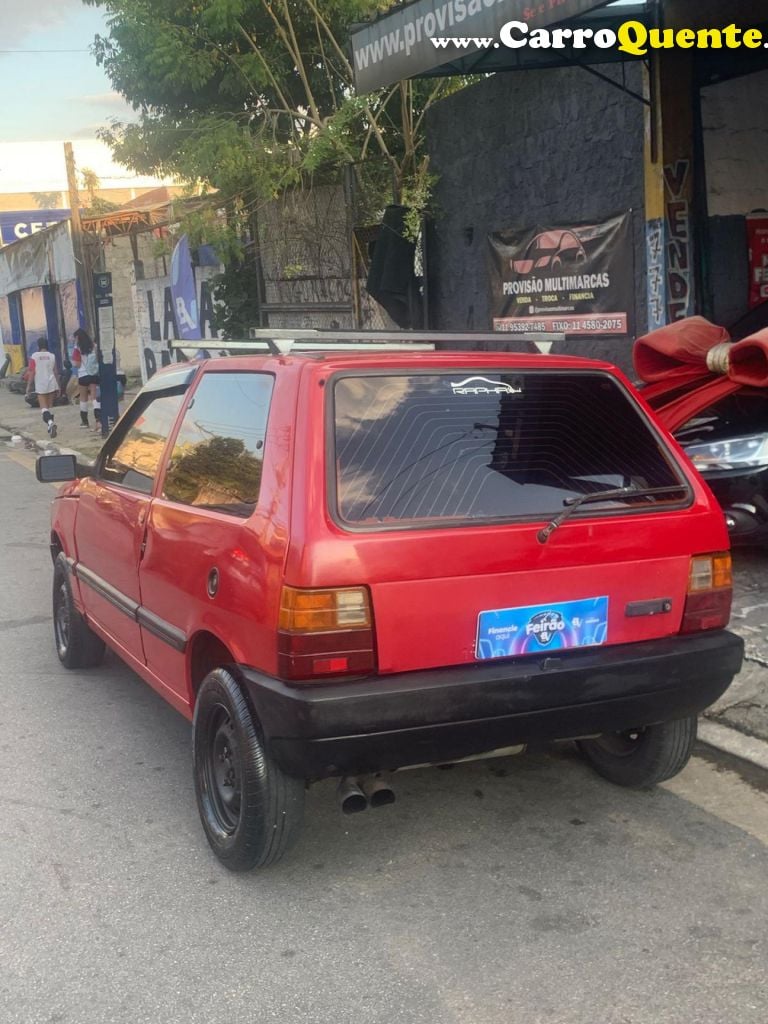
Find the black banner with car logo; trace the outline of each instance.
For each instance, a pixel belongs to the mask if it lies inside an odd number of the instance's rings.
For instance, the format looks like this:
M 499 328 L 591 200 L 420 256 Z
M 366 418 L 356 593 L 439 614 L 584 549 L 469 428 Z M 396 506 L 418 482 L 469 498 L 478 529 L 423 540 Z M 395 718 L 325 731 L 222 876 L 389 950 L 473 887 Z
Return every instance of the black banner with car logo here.
M 491 312 L 494 330 L 515 333 L 554 333 L 568 336 L 597 335 L 624 337 L 634 334 L 634 279 L 631 211 L 603 222 L 551 227 L 535 227 L 497 232 L 489 235 L 489 257 L 492 299 Z

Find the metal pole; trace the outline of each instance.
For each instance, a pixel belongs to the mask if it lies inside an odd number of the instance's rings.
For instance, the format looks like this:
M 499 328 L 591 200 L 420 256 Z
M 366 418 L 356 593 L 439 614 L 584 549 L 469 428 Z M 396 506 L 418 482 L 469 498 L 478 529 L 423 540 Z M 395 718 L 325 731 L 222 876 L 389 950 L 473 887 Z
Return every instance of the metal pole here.
M 80 203 L 76 175 L 76 169 L 72 145 L 70 142 L 64 142 L 64 149 L 71 219 L 71 229 L 73 252 L 75 258 L 77 279 L 80 289 L 86 330 L 91 338 L 95 338 L 95 321 L 92 270 L 86 261 L 80 210 Z

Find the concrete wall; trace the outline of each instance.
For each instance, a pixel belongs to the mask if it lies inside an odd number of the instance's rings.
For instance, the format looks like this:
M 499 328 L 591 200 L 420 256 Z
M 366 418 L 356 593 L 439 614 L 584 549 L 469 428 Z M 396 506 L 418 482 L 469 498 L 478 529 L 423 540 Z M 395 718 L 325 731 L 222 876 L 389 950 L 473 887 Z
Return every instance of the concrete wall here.
M 116 346 L 119 354 L 122 372 L 139 376 L 141 366 L 140 353 L 141 348 L 137 334 L 133 284 L 134 276 L 134 264 L 130 238 L 118 235 L 103 243 L 103 268 L 112 273 L 113 301 Z M 156 257 L 157 242 L 152 232 L 144 232 L 137 236 L 138 251 L 143 276 L 154 278 L 166 274 L 170 265 L 170 258 Z
M 710 216 L 744 215 L 758 208 L 768 208 L 768 71 L 764 71 L 704 88 L 701 96 L 709 212 Z
M 702 90 L 701 100 L 709 221 L 709 276 L 713 316 L 718 323 L 730 327 L 748 311 L 749 273 L 746 215 L 757 209 L 768 209 L 768 70 L 711 86 Z
M 436 328 L 457 330 L 490 329 L 489 287 L 486 260 L 487 234 L 514 226 L 557 224 L 602 218 L 633 208 L 638 332 L 642 333 L 646 323 L 643 156 L 643 105 L 636 100 L 578 68 L 498 74 L 458 93 L 437 105 L 428 117 L 427 129 L 432 168 L 439 178 L 436 188 L 437 217 L 430 250 L 432 323 Z M 631 345 L 627 341 L 598 341 L 568 341 L 568 351 L 607 357 L 627 367 Z M 627 85 L 639 92 L 643 86 L 638 65 L 626 65 Z M 606 73 L 620 78 L 621 71 L 608 69 Z

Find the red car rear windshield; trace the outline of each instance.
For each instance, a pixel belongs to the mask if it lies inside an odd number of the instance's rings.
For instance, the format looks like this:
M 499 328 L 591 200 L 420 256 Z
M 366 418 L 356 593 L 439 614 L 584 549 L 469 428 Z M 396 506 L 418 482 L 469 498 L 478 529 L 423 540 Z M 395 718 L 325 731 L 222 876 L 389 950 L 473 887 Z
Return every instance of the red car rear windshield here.
M 602 372 L 458 372 L 449 373 L 339 375 L 333 387 L 333 413 L 335 426 L 336 514 L 341 522 L 362 528 L 422 521 L 474 521 L 547 517 L 562 511 L 567 501 L 585 494 L 619 488 L 648 489 L 669 487 L 685 481 L 668 451 L 617 381 Z M 581 514 L 599 514 L 601 510 L 632 511 L 680 503 L 680 493 L 587 505 Z

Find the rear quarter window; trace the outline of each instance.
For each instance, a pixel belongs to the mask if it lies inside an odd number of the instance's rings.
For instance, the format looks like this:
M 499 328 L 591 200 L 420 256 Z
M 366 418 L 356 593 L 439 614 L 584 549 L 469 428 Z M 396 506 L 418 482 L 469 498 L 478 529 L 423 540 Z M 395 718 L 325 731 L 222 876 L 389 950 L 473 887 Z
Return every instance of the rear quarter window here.
M 339 522 L 360 528 L 423 522 L 463 522 L 545 517 L 561 512 L 567 500 L 610 488 L 664 488 L 685 480 L 660 438 L 616 380 L 603 373 L 458 371 L 452 373 L 343 375 L 334 380 L 332 409 L 335 470 L 331 501 Z M 680 503 L 680 494 L 606 504 L 620 512 Z M 580 514 L 599 514 L 604 505 L 591 505 Z

